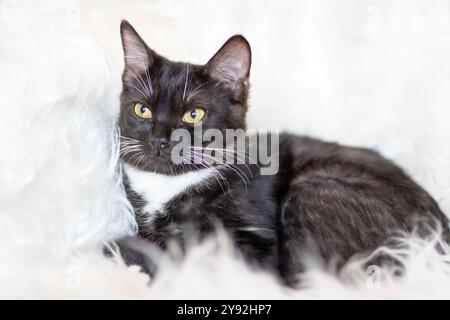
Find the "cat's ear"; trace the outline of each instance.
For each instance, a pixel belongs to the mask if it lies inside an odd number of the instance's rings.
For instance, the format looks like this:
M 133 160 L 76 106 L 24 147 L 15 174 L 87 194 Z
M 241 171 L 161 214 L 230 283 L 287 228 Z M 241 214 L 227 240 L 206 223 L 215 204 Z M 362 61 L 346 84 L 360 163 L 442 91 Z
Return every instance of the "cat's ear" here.
M 122 44 L 124 53 L 125 67 L 125 73 L 129 73 L 135 75 L 143 73 L 152 65 L 153 59 L 151 51 L 140 36 L 128 21 L 124 20 L 121 23 L 121 30 Z
M 236 97 L 241 97 L 248 90 L 251 62 L 251 47 L 247 40 L 242 35 L 235 35 L 228 40 L 206 65 L 207 71 L 210 76 L 221 83 L 229 89 L 232 90 Z

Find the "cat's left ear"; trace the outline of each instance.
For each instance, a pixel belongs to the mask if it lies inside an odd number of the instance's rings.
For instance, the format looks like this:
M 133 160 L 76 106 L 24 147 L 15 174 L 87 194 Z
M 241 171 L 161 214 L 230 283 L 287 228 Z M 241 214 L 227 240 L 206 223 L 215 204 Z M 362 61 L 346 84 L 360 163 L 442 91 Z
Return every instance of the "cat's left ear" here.
M 252 56 L 249 42 L 242 35 L 235 35 L 229 39 L 207 64 L 206 66 L 208 74 L 214 79 L 218 81 L 231 91 L 238 100 L 246 94 L 249 86 L 249 80 Z

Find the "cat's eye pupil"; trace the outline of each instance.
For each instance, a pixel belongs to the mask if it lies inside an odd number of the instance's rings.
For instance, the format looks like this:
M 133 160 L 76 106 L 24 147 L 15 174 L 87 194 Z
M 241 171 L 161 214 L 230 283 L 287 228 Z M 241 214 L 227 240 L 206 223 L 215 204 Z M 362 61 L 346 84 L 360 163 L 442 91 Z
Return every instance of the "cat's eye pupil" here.
M 197 113 L 195 109 L 193 109 L 192 111 L 191 109 L 190 115 L 192 119 L 196 119 L 197 115 Z
M 147 107 L 143 106 L 142 105 L 140 110 L 143 115 L 146 111 L 147 109 Z

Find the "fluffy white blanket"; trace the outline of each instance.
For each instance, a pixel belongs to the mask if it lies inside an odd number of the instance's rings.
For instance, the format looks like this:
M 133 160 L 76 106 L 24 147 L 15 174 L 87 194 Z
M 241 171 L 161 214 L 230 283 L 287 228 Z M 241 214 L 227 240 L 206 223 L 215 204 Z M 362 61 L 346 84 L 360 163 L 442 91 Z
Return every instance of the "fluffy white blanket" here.
M 401 165 L 438 200 L 445 212 L 450 213 L 450 4 L 444 1 L 396 0 L 385 2 L 364 0 L 268 1 L 182 1 L 99 1 L 1 0 L 0 8 L 0 298 L 397 298 L 450 298 L 450 253 L 440 256 L 433 250 L 434 239 L 423 241 L 408 237 L 402 240 L 409 248 L 390 251 L 408 267 L 402 279 L 393 279 L 391 270 L 373 268 L 366 270 L 360 269 L 361 261 L 354 260 L 343 272 L 343 282 L 320 270 L 311 269 L 306 273 L 304 289 L 285 290 L 269 275 L 249 269 L 231 254 L 226 239 L 216 239 L 193 249 L 182 263 L 167 262 L 152 287 L 147 286 L 147 278 L 136 270 L 103 258 L 99 249 L 106 240 L 135 232 L 136 228 L 131 210 L 119 182 L 116 146 L 112 133 L 117 112 L 122 63 L 119 32 L 120 18 L 129 19 L 153 48 L 170 58 L 204 63 L 230 35 L 244 33 L 253 45 L 254 59 L 252 78 L 253 85 L 249 123 L 254 128 L 283 129 L 349 144 L 375 148 Z

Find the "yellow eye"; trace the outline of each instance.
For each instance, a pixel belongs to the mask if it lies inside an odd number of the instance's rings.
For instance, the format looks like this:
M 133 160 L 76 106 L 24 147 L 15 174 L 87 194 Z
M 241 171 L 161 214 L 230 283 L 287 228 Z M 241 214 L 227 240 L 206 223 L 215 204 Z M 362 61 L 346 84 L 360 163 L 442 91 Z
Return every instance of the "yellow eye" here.
M 199 122 L 204 118 L 205 114 L 205 110 L 200 108 L 194 108 L 188 111 L 184 114 L 182 119 L 185 123 L 194 124 Z
M 140 103 L 136 103 L 134 106 L 134 113 L 140 118 L 144 119 L 148 119 L 152 118 L 152 113 L 150 109 Z

